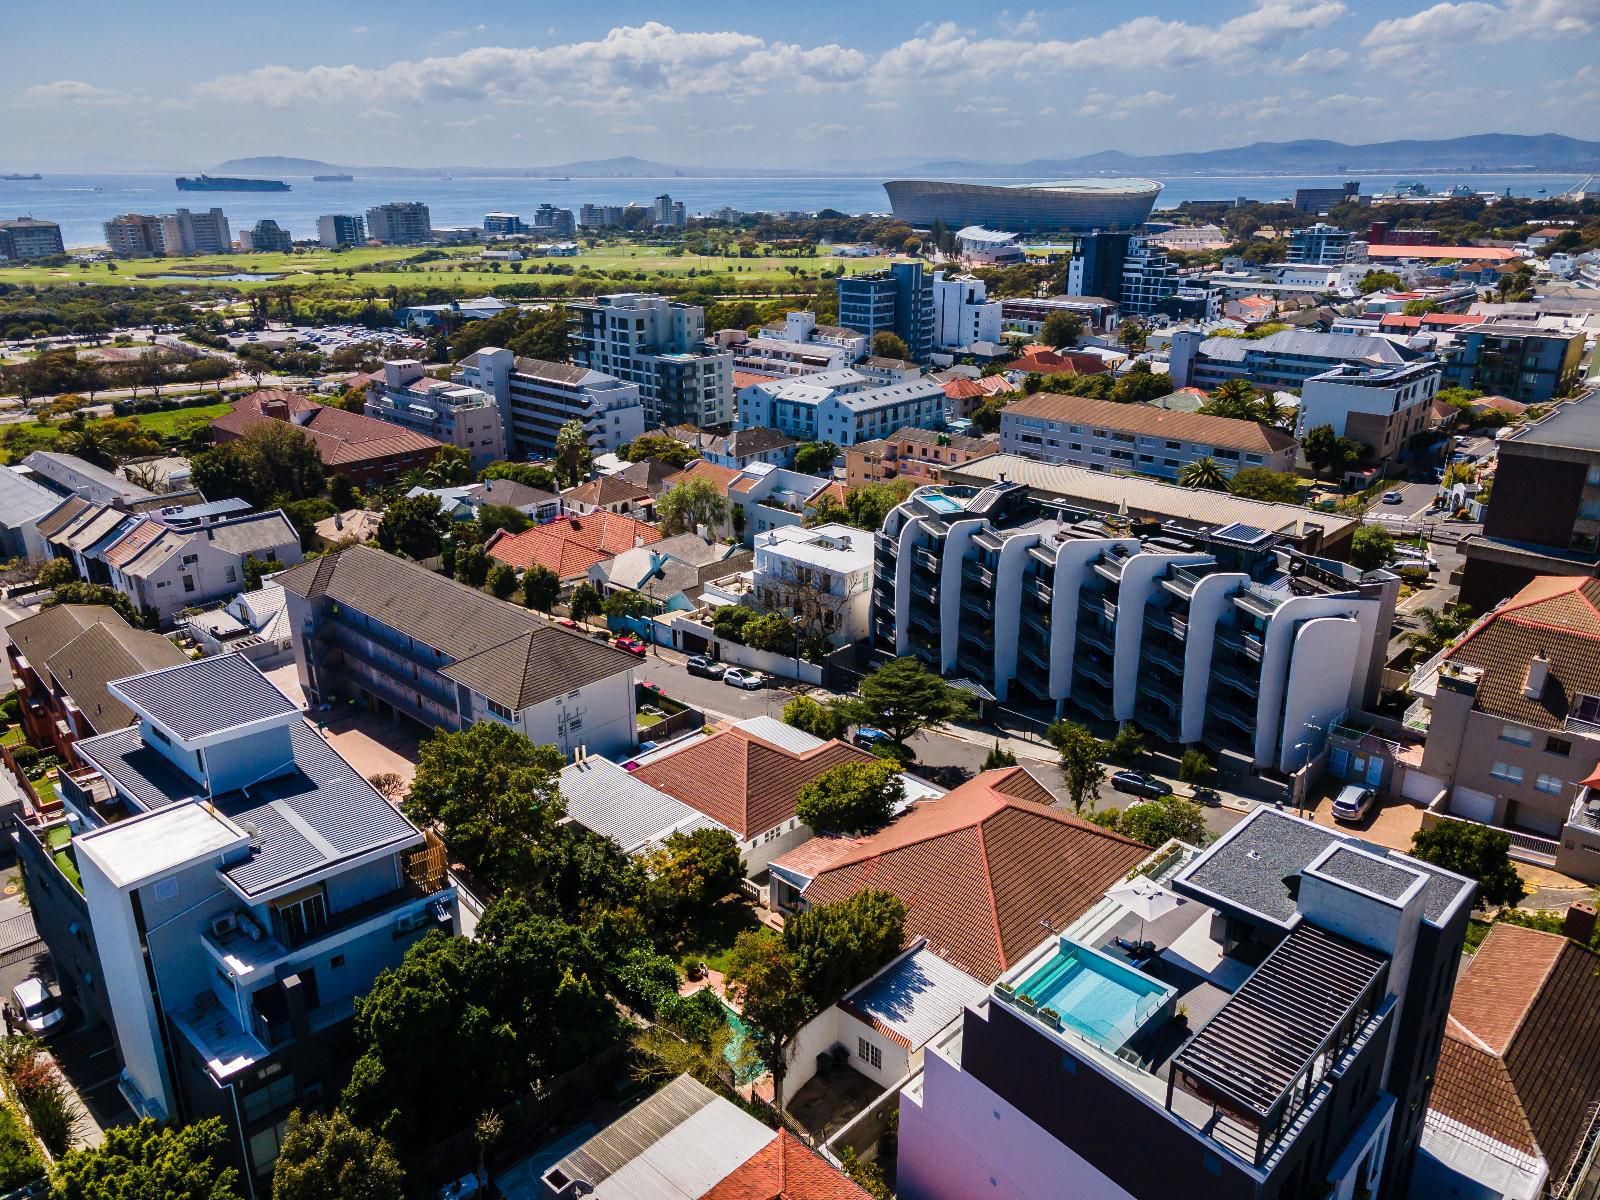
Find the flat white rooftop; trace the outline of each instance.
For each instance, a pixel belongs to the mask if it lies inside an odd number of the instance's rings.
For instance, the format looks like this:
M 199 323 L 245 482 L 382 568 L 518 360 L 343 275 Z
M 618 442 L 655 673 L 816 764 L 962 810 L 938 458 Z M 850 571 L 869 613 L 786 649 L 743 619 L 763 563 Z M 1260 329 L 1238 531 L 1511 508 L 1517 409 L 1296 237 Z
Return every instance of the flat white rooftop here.
M 136 885 L 209 856 L 218 855 L 249 842 L 247 833 L 202 802 L 177 803 L 77 836 L 73 844 L 78 854 L 87 856 L 118 889 Z

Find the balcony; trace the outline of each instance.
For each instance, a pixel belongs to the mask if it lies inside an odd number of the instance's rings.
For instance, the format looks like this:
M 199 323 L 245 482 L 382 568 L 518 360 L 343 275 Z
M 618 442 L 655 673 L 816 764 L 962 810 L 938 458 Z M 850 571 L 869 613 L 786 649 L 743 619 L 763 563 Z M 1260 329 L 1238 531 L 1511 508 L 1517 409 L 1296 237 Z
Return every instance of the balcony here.
M 993 589 L 995 582 L 995 576 L 993 570 L 978 561 L 974 560 L 964 562 L 962 570 L 964 578 L 986 589 Z
M 1163 586 L 1184 600 L 1190 599 L 1199 583 L 1211 573 L 1216 564 L 1211 564 L 1206 566 L 1184 567 L 1174 568 L 1170 575 L 1162 579 Z
M 1180 643 L 1187 641 L 1188 621 L 1171 610 L 1147 610 L 1144 620 L 1146 628 L 1154 632 L 1167 636 Z
M 1238 606 L 1255 615 L 1270 619 L 1288 596 L 1286 592 L 1275 589 L 1268 589 L 1256 584 L 1251 584 L 1242 590 L 1234 594 L 1233 599 Z
M 941 558 L 924 547 L 919 546 L 914 548 L 912 552 L 914 565 L 933 574 L 937 575 L 941 568 Z
M 1213 676 L 1218 680 L 1252 697 L 1258 694 L 1260 681 L 1257 675 L 1243 668 L 1241 664 L 1233 662 L 1222 662 L 1213 665 Z
M 1093 619 L 1114 623 L 1117 619 L 1118 609 L 1116 602 L 1103 593 L 1093 592 L 1085 592 L 1080 597 L 1079 604 L 1082 612 Z
M 1218 625 L 1216 633 L 1216 641 L 1220 645 L 1257 662 L 1261 660 L 1264 648 L 1262 640 L 1259 636 L 1241 631 L 1235 627 Z
M 962 608 L 987 620 L 992 620 L 994 613 L 994 602 L 991 595 L 967 591 L 962 594 Z
M 1094 571 L 1114 585 L 1120 582 L 1128 559 L 1114 556 L 1102 556 L 1094 561 L 1093 566 Z
M 1021 624 L 1024 632 L 1030 632 L 1048 644 L 1051 637 L 1051 625 L 1048 618 L 1029 608 L 1022 609 Z
M 1051 653 L 1048 640 L 1041 640 L 1036 637 L 1026 636 L 1020 638 L 1018 646 L 1020 655 L 1029 660 L 1048 674 L 1051 664 Z
M 1112 704 L 1109 698 L 1092 689 L 1082 689 L 1075 686 L 1071 696 L 1073 703 L 1095 718 L 1105 721 L 1114 721 Z
M 1080 622 L 1077 633 L 1079 642 L 1102 650 L 1108 655 L 1114 656 L 1116 647 L 1114 629 L 1094 622 Z
M 1246 733 L 1254 733 L 1256 726 L 1256 714 L 1228 701 L 1212 699 L 1208 703 L 1208 711 L 1218 719 Z
M 1181 655 L 1175 655 L 1170 648 L 1159 639 L 1152 639 L 1144 642 L 1144 657 L 1146 662 L 1157 667 L 1175 677 L 1182 677 L 1184 666 Z
M 880 531 L 874 535 L 874 544 L 876 549 L 880 554 L 884 554 L 891 558 L 896 556 L 898 548 L 898 540 L 896 536 Z
M 1114 675 L 1111 661 L 1092 655 L 1077 655 L 1074 661 L 1074 672 L 1098 683 L 1107 688 L 1113 687 Z
M 1029 576 L 1025 586 L 1025 592 L 1043 604 L 1049 607 L 1053 602 L 1053 588 L 1037 576 Z
M 1176 743 L 1182 740 L 1182 735 L 1176 714 L 1142 692 L 1136 704 L 1135 720 L 1163 740 Z

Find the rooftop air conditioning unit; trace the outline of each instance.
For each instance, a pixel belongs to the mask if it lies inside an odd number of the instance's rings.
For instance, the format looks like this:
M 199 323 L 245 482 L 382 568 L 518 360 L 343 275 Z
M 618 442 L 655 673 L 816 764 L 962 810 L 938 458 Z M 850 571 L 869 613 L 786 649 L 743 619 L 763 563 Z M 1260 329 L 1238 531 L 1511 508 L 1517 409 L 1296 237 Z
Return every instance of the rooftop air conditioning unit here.
M 429 917 L 426 909 L 405 913 L 396 920 L 396 933 L 401 934 L 409 933 L 423 926 Z
M 236 914 L 230 911 L 218 915 L 212 919 L 210 927 L 212 935 L 219 938 L 223 938 L 237 931 L 238 927 L 238 922 Z

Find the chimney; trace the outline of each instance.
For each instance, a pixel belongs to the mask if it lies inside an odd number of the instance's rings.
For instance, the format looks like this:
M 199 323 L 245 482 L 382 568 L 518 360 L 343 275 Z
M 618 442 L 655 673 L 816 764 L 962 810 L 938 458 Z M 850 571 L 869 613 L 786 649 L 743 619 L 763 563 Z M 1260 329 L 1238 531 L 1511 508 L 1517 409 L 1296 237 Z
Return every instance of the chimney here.
M 1571 904 L 1566 912 L 1563 927 L 1563 933 L 1581 944 L 1588 944 L 1594 933 L 1597 921 L 1596 908 L 1592 903 L 1582 901 Z
M 1548 676 L 1549 661 L 1546 652 L 1542 650 L 1531 658 L 1522 691 L 1526 698 L 1537 700 L 1542 696 Z

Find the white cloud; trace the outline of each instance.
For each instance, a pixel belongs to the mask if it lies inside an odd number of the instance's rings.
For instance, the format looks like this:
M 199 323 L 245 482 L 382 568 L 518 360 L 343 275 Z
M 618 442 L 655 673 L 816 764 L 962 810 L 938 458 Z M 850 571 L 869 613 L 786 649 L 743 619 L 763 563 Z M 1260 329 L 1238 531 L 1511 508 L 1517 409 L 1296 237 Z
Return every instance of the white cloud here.
M 1274 75 L 1297 76 L 1334 72 L 1350 61 L 1351 53 L 1341 48 L 1332 48 L 1308 50 L 1294 59 L 1273 59 L 1267 65 L 1267 70 Z
M 1505 0 L 1499 4 L 1473 0 L 1442 2 L 1407 16 L 1380 20 L 1361 41 L 1373 65 L 1431 62 L 1462 45 L 1499 43 L 1522 38 L 1546 40 L 1587 35 L 1600 27 L 1600 5 L 1593 0 Z
M 1246 124 L 1258 124 L 1265 121 L 1280 119 L 1288 115 L 1290 111 L 1282 102 L 1282 97 L 1272 94 L 1218 105 L 1212 104 L 1186 107 L 1178 113 L 1180 118 L 1213 121 L 1234 121 Z
M 21 96 L 23 103 L 37 106 L 72 105 L 103 107 L 123 104 L 138 98 L 132 93 L 102 87 L 79 80 L 60 80 L 45 84 L 36 85 L 26 89 Z
M 1125 120 L 1137 111 L 1169 105 L 1176 99 L 1173 95 L 1156 90 L 1152 90 L 1124 97 L 1115 97 L 1099 89 L 1090 89 L 1076 115 L 1104 120 Z
M 1042 30 L 1041 14 L 1034 10 L 1028 10 L 1020 14 L 1013 14 L 1009 9 L 1000 11 L 995 21 L 999 27 L 1008 34 L 1015 36 L 1029 36 L 1039 34 Z
M 1345 93 L 1336 93 L 1321 98 L 1316 103 L 1318 108 L 1331 112 L 1353 114 L 1385 107 L 1390 103 L 1385 98 L 1374 95 L 1361 95 Z

